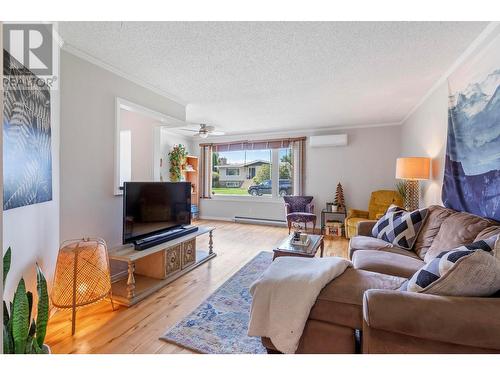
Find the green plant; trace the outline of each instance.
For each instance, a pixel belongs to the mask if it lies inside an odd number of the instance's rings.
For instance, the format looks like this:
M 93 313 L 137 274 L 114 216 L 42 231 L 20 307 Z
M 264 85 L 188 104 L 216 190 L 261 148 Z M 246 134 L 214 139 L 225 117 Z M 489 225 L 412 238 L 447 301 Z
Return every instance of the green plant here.
M 212 172 L 212 188 L 217 188 L 219 185 L 220 176 L 218 172 Z
M 395 185 L 395 187 L 398 193 L 405 202 L 407 194 L 405 182 L 403 181 L 397 181 Z
M 257 171 L 256 175 L 253 179 L 256 184 L 259 184 L 266 180 L 269 180 L 271 177 L 271 171 L 270 164 L 262 164 L 258 170 Z
M 174 145 L 173 149 L 168 154 L 170 162 L 170 166 L 169 170 L 170 174 L 170 181 L 175 182 L 180 181 L 182 176 L 182 168 L 186 162 L 186 158 L 188 154 L 185 147 L 181 144 L 177 144 L 179 145 Z
M 38 264 L 36 264 L 37 280 L 37 289 L 38 299 L 36 320 L 31 318 L 33 303 L 33 294 L 27 290 L 23 277 L 19 282 L 15 293 L 13 302 L 9 302 L 9 310 L 7 307 L 7 303 L 3 300 L 3 350 L 4 354 L 44 354 L 48 353 L 48 348 L 44 343 L 48 321 L 49 301 L 46 280 Z M 3 285 L 5 285 L 5 281 L 11 265 L 11 249 L 9 246 L 3 258 Z

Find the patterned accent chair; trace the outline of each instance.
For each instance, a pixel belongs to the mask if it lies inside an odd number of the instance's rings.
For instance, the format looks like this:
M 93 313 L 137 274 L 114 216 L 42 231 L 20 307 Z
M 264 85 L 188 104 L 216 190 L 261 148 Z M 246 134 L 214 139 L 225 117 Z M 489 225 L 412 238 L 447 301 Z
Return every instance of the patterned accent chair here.
M 376 221 L 385 213 L 388 207 L 392 204 L 399 206 L 403 206 L 403 201 L 399 193 L 393 190 L 381 190 L 372 192 L 369 204 L 368 211 L 356 209 L 349 209 L 345 220 L 346 236 L 347 238 L 351 238 L 357 235 L 358 231 L 358 223 L 366 221 Z
M 306 232 L 307 230 L 307 223 L 312 222 L 313 224 L 313 233 L 314 233 L 316 222 L 316 216 L 314 213 L 314 204 L 312 203 L 313 197 L 311 196 L 284 196 L 286 216 L 289 231 L 289 235 L 291 229 L 292 223 L 304 223 Z

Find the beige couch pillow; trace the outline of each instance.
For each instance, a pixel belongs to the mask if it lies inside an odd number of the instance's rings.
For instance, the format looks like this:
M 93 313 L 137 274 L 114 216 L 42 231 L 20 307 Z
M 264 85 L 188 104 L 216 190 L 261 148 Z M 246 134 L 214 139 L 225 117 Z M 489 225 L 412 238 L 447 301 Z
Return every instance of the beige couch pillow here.
M 471 244 L 458 247 L 452 250 L 443 252 L 416 272 L 406 284 L 404 289 L 408 291 L 439 295 L 471 297 L 476 296 L 490 296 L 500 290 L 500 243 L 499 236 L 495 235 L 485 240 L 477 241 Z
M 432 244 L 424 256 L 424 261 L 428 263 L 443 251 L 446 250 L 450 250 L 462 245 L 474 242 L 477 235 L 486 228 L 492 225 L 491 221 L 478 216 L 463 212 L 456 212 L 446 218 L 442 223 L 438 233 L 432 242 Z

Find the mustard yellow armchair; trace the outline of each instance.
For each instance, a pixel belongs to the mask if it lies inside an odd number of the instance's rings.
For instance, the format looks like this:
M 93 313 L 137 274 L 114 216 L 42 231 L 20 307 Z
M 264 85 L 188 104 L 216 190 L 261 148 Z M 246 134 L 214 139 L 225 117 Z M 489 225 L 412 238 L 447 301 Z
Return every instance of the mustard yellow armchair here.
M 398 192 L 391 190 L 380 190 L 372 192 L 369 204 L 368 211 L 356 209 L 349 209 L 345 221 L 346 235 L 348 239 L 357 235 L 357 231 L 358 223 L 364 221 L 375 221 L 382 217 L 385 212 L 390 205 L 393 204 L 400 206 L 404 203 Z

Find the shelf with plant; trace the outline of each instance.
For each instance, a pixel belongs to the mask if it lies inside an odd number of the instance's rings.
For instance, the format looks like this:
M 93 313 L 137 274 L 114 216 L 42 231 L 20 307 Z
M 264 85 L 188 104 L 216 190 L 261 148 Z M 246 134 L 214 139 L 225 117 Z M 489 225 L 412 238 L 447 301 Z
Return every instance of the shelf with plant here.
M 186 158 L 188 157 L 188 153 L 184 145 L 180 144 L 173 146 L 172 150 L 168 153 L 170 164 L 169 172 L 170 174 L 170 182 L 177 182 L 182 180 L 182 175 L 184 167 L 186 163 Z

